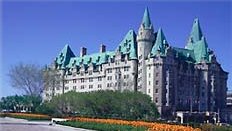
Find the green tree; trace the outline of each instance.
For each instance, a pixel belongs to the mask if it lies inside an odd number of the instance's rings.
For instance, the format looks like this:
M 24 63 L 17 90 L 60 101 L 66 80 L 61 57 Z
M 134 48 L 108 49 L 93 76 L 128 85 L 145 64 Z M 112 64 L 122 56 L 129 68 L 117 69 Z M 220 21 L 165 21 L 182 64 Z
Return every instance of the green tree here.
M 64 115 L 73 115 L 89 117 L 108 118 L 130 119 L 135 120 L 152 120 L 156 119 L 159 115 L 158 111 L 154 103 L 152 103 L 151 98 L 147 95 L 138 92 L 122 91 L 124 92 L 118 91 L 112 91 L 108 90 L 102 91 L 103 90 L 99 91 L 91 92 L 87 92 L 81 93 L 72 91 L 64 94 L 53 97 L 53 98 L 49 103 L 55 112 L 56 116 L 57 114 Z
M 23 110 L 31 112 L 34 112 L 36 107 L 38 107 L 40 104 L 42 100 L 41 101 L 41 97 L 37 96 L 31 96 L 25 95 L 21 96 L 15 95 L 16 96 L 11 96 L 3 97 L 1 98 L 0 105 L 2 110 L 6 110 L 15 112 L 19 112 Z

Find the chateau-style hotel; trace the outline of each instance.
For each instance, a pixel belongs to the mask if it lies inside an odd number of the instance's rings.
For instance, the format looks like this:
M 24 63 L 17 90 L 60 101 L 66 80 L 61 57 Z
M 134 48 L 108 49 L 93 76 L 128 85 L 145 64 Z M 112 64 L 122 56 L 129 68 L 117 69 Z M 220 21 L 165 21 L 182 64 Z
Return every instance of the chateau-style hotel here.
M 175 47 L 175 45 L 168 42 L 164 32 L 161 28 L 158 29 L 154 28 L 150 18 L 148 9 L 145 9 L 142 21 L 138 30 L 129 30 L 118 46 L 114 51 L 107 51 L 105 45 L 100 45 L 100 52 L 92 54 L 87 54 L 87 49 L 82 47 L 79 56 L 75 55 L 69 46 L 66 44 L 49 68 L 52 70 L 57 70 L 65 82 L 54 88 L 48 88 L 44 91 L 43 98 L 49 100 L 52 96 L 74 90 L 78 92 L 87 92 L 101 90 L 122 90 L 138 91 L 143 93 L 149 95 L 158 108 L 159 112 L 163 115 L 167 115 L 177 111 L 197 111 L 202 112 L 207 111 L 212 112 L 225 107 L 226 103 L 226 97 L 228 73 L 222 69 L 221 65 L 218 62 L 214 53 L 209 47 L 204 34 L 201 29 L 199 20 L 195 19 L 187 42 L 184 48 Z M 202 23 L 205 25 L 208 23 Z

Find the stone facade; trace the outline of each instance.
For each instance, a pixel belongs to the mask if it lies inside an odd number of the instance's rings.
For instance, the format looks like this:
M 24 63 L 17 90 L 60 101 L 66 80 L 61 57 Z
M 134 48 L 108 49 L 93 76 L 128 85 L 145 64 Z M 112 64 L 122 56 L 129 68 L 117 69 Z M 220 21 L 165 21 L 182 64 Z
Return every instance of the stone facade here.
M 178 48 L 173 46 L 168 43 L 161 27 L 156 33 L 151 22 L 148 9 L 145 9 L 143 20 L 137 34 L 132 30 L 128 32 L 115 51 L 106 51 L 106 45 L 100 45 L 100 52 L 95 54 L 87 55 L 87 48 L 81 48 L 80 57 L 75 56 L 70 47 L 67 44 L 56 58 L 50 68 L 59 72 L 62 78 L 62 84 L 54 89 L 47 88 L 44 92 L 44 99 L 51 99 L 52 95 L 61 94 L 73 90 L 79 92 L 86 92 L 100 90 L 123 90 L 140 91 L 150 96 L 153 102 L 157 105 L 159 112 L 163 115 L 170 115 L 178 111 L 216 111 L 225 107 L 226 105 L 226 101 L 227 81 L 228 73 L 223 70 L 217 61 L 213 51 L 209 49 L 205 38 L 201 30 L 199 20 L 195 18 L 193 25 L 187 44 L 185 48 Z

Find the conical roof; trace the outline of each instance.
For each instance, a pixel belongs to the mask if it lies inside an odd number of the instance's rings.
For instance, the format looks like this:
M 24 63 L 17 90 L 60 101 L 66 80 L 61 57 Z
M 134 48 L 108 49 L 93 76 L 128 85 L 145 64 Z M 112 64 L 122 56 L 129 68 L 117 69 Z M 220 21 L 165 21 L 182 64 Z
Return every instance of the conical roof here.
M 167 46 L 167 41 L 163 32 L 161 28 L 159 28 L 157 35 L 156 40 L 151 52 L 151 56 L 153 56 L 157 54 L 158 53 L 162 54 L 163 56 L 165 54 L 166 44 Z
M 151 28 L 152 25 L 151 22 L 149 14 L 149 11 L 147 7 L 144 12 L 142 23 L 143 24 L 145 28 Z

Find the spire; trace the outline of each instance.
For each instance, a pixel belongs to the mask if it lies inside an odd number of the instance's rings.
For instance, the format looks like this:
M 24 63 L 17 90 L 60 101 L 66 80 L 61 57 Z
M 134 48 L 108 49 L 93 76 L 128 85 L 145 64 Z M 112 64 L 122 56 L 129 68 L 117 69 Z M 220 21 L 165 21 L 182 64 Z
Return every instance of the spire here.
M 155 54 L 159 53 L 163 55 L 165 55 L 165 51 L 167 44 L 168 44 L 164 34 L 161 28 L 159 28 L 157 35 L 156 40 L 151 52 L 152 56 L 157 55 Z
M 144 12 L 142 24 L 144 25 L 145 29 L 150 28 L 152 24 L 151 25 L 151 20 L 150 19 L 148 7 L 147 7 Z
M 195 19 L 194 20 L 191 32 L 189 38 L 189 40 L 186 47 L 185 48 L 189 49 L 193 49 L 193 44 L 201 40 L 203 36 L 202 31 L 200 25 L 199 19 L 197 18 Z
M 203 36 L 202 33 L 200 26 L 200 23 L 198 18 L 197 17 L 194 21 L 192 28 L 191 35 L 190 33 L 190 38 L 193 42 L 197 42 L 197 41 L 201 40 L 202 36 Z

